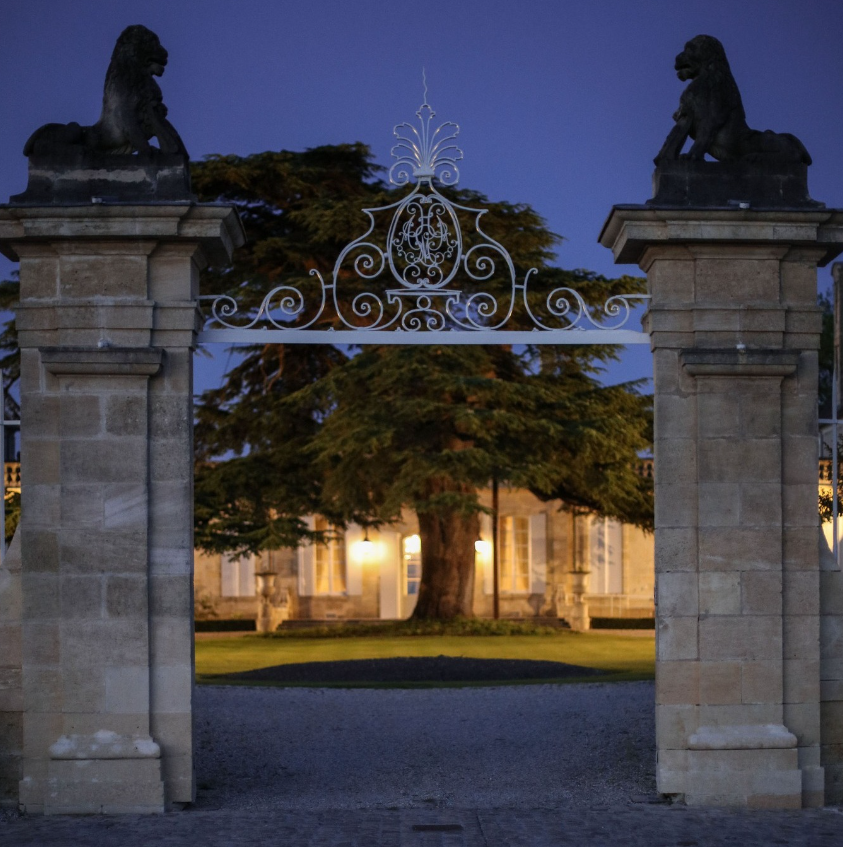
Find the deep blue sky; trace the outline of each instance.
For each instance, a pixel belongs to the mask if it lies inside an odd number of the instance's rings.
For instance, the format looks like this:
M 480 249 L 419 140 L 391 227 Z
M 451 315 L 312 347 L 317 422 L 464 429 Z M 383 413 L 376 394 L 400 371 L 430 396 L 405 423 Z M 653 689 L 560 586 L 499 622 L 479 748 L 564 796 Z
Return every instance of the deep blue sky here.
M 30 132 L 45 122 L 97 121 L 104 75 L 116 36 L 128 24 L 143 23 L 158 33 L 171 59 L 161 84 L 172 120 L 194 158 L 210 153 L 246 153 L 356 141 L 370 143 L 380 163 L 388 163 L 394 123 L 413 119 L 422 95 L 421 68 L 426 67 L 430 102 L 440 118 L 461 124 L 462 184 L 499 199 L 532 204 L 566 240 L 558 255 L 560 266 L 590 268 L 609 275 L 638 269 L 613 267 L 609 252 L 595 242 L 612 204 L 648 200 L 653 159 L 666 135 L 683 86 L 673 74 L 673 59 L 687 39 L 704 32 L 723 41 L 752 127 L 797 133 L 814 158 L 809 180 L 814 198 L 843 208 L 843 1 L 835 0 L 433 0 L 420 1 L 344 0 L 224 0 L 1 0 L 0 15 L 0 200 L 25 188 L 27 163 L 20 151 Z M 647 349 L 637 348 L 613 378 L 647 374 L 650 366 Z M 214 378 L 203 364 L 199 382 Z M 820 286 L 827 286 L 829 271 L 821 271 Z

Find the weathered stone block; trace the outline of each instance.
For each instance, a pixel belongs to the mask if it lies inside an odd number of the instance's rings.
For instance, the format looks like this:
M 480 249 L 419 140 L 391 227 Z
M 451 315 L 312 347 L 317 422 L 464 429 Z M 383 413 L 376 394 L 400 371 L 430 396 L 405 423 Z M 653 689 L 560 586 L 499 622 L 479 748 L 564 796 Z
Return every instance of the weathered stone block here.
M 143 575 L 136 576 L 111 574 L 105 577 L 106 611 L 108 618 L 135 619 L 146 622 L 149 611 L 149 598 L 148 579 Z
M 689 737 L 696 731 L 699 725 L 699 706 L 690 704 L 674 705 L 660 705 L 656 704 L 656 738 L 659 751 L 672 749 L 687 750 Z M 660 672 L 657 665 L 657 677 Z
M 150 477 L 153 482 L 165 482 L 185 480 L 191 478 L 193 466 L 193 457 L 184 450 L 184 440 L 158 438 L 150 446 Z
M 69 298 L 120 297 L 146 299 L 147 291 L 146 256 L 111 255 L 106 258 L 101 254 L 88 256 L 64 255 L 59 258 L 60 289 L 63 296 Z M 96 246 L 105 250 L 105 243 Z M 144 244 L 138 243 L 142 250 Z
M 782 504 L 781 485 L 774 483 L 752 483 L 740 485 L 740 521 L 743 526 L 780 528 L 782 523 Z
M 59 562 L 58 553 L 58 542 L 56 534 L 53 530 L 45 529 L 38 529 L 28 530 L 21 527 L 21 557 L 25 567 L 30 573 L 41 572 L 49 572 L 54 573 L 58 571 Z
M 102 439 L 95 441 L 66 441 L 62 444 L 61 457 L 61 470 L 62 480 L 69 483 L 109 483 L 146 480 L 147 470 L 147 448 L 146 439 L 125 437 L 118 439 Z
M 97 395 L 85 395 L 74 393 L 64 393 L 59 397 L 60 433 L 62 438 L 98 438 L 102 432 L 102 407 L 100 399 Z
M 25 572 L 22 577 L 23 619 L 43 621 L 53 619 L 60 617 L 59 582 L 52 573 L 33 573 Z
M 740 662 L 715 661 L 700 661 L 699 666 L 699 703 L 709 705 L 715 705 L 736 704 L 742 702 L 742 678 Z
M 70 713 L 93 712 L 103 714 L 106 710 L 105 685 L 105 667 L 89 666 L 74 667 L 66 663 L 58 669 L 60 676 L 60 681 L 58 689 L 61 695 L 61 706 L 56 710 Z
M 89 619 L 98 620 L 103 617 L 103 578 L 99 575 L 66 575 L 60 579 L 61 615 L 63 619 Z
M 741 686 L 741 702 L 745 704 L 782 703 L 783 692 L 782 662 L 777 658 L 772 661 L 751 661 L 743 662 L 741 668 L 742 679 Z
M 148 500 L 149 496 L 147 486 L 143 483 L 110 484 L 100 487 L 103 504 L 103 529 L 118 531 L 144 531 L 148 525 Z
M 27 674 L 21 678 L 21 689 L 26 710 L 30 712 L 46 712 L 61 711 L 63 704 L 61 677 L 60 669 L 53 666 L 34 666 L 27 667 Z
M 777 533 L 772 533 L 766 529 L 761 529 L 739 527 L 701 528 L 699 532 L 700 571 L 753 570 L 781 569 L 781 536 Z
M 38 442 L 38 449 L 30 452 L 26 459 L 26 473 L 28 485 L 57 485 L 60 480 L 60 453 L 58 441 L 45 439 Z
M 657 662 L 672 662 L 684 660 L 698 659 L 697 644 L 698 621 L 696 617 L 667 617 L 659 614 L 658 624 L 657 647 Z
M 813 660 L 820 656 L 819 634 L 820 630 L 820 618 L 815 615 L 784 617 L 783 635 L 784 639 L 784 649 L 783 658 L 788 659 L 804 659 Z
M 59 625 L 55 622 L 43 623 L 24 621 L 22 632 L 22 655 L 24 667 L 43 665 L 57 665 L 60 661 L 61 653 L 60 648 Z
M 696 441 L 690 438 L 665 438 L 656 442 L 654 458 L 659 468 L 659 484 L 696 484 Z
M 663 617 L 670 618 L 685 616 L 696 616 L 699 610 L 698 589 L 698 583 L 696 574 L 692 572 L 665 572 L 658 575 L 656 581 L 658 614 Z
M 699 573 L 699 585 L 700 613 L 704 615 L 740 615 L 740 572 L 717 571 Z
M 112 436 L 147 436 L 147 399 L 145 395 L 135 392 L 130 394 L 117 394 L 105 397 L 105 432 Z
M 150 677 L 150 670 L 147 665 L 137 666 L 108 667 L 105 671 L 105 678 L 106 698 L 105 709 L 110 714 L 131 714 L 148 713 L 149 709 Z
M 746 571 L 741 573 L 741 613 L 745 615 L 780 615 L 782 608 L 782 577 L 781 572 L 762 571 Z
M 60 490 L 61 502 L 61 520 L 66 525 L 90 528 L 98 528 L 102 525 L 103 517 L 103 505 L 102 486 L 90 484 L 75 484 L 73 485 L 62 485 Z
M 785 571 L 783 575 L 783 607 L 785 615 L 818 615 L 820 611 L 820 573 L 815 571 L 791 572 Z
M 820 698 L 820 660 L 794 660 L 788 659 L 783 662 L 784 692 L 784 703 L 816 703 Z
M 697 399 L 698 417 L 698 429 L 699 437 L 704 439 L 735 437 L 740 436 L 741 426 L 740 413 L 741 409 L 740 398 L 734 391 L 713 391 L 705 394 L 701 393 Z M 686 405 L 690 405 L 694 401 L 686 400 Z
M 134 619 L 117 618 L 108 620 L 77 620 L 64 622 L 61 629 L 61 662 L 76 667 L 99 666 L 141 666 L 148 662 L 148 643 L 146 631 L 139 631 L 138 621 Z M 79 732 L 96 732 L 97 726 L 92 728 L 75 730 Z
M 775 260 L 764 260 L 759 258 L 745 259 L 731 258 L 698 258 L 695 267 L 696 304 L 721 306 L 725 304 L 741 306 L 753 303 L 761 303 L 778 302 L 779 286 L 779 263 Z
M 193 607 L 193 594 L 191 581 L 182 576 L 156 575 L 150 577 L 150 614 L 157 616 L 170 617 L 184 617 L 192 615 Z
M 699 527 L 717 527 L 736 526 L 741 523 L 742 487 L 735 483 L 700 483 L 698 487 L 699 495 Z
M 669 571 L 688 571 L 695 572 L 697 568 L 697 531 L 695 527 L 677 527 L 673 528 L 658 526 L 655 531 L 655 567 L 657 574 Z
M 744 439 L 773 439 L 778 440 L 782 436 L 781 420 L 780 385 L 776 383 L 768 390 L 742 391 L 740 396 L 741 410 L 741 433 Z M 774 454 L 768 455 L 767 462 L 779 462 L 781 447 Z M 733 390 L 743 388 L 733 384 Z
M 782 724 L 782 705 L 778 703 L 768 703 L 764 704 L 699 704 L 699 725 L 703 727 L 716 727 L 721 729 L 725 727 L 749 728 L 763 727 Z M 787 729 L 791 727 L 786 723 Z
M 780 660 L 782 654 L 781 637 L 781 617 L 773 615 L 768 616 L 734 617 L 720 615 L 702 618 L 699 623 L 699 655 L 701 660 L 739 660 L 743 662 L 770 659 Z
M 813 570 L 817 568 L 818 552 L 818 534 L 816 526 L 804 527 L 797 527 L 785 526 L 782 533 L 784 558 L 783 565 L 785 570 Z
M 161 774 L 160 758 L 146 759 L 116 759 L 50 760 L 44 814 L 147 814 L 164 812 L 164 790 Z
M 657 525 L 661 527 L 682 527 L 693 525 L 696 517 L 698 492 L 696 485 L 662 484 L 658 482 L 655 486 L 655 520 Z
M 89 531 L 73 531 L 65 529 L 62 533 L 60 544 L 60 553 L 62 568 L 68 571 L 83 574 L 103 573 L 110 572 L 117 562 L 122 573 L 144 573 L 147 568 L 146 545 L 146 532 L 124 530 L 111 533 L 93 533 Z
M 734 440 L 722 438 L 702 440 L 698 445 L 699 477 L 700 482 L 721 483 L 740 483 L 749 481 L 764 482 L 779 482 L 781 478 L 781 447 L 777 440 L 772 439 Z
M 818 523 L 817 506 L 817 482 L 811 484 L 802 485 L 788 484 L 782 486 L 782 494 L 783 516 L 785 523 L 789 526 L 801 527 L 805 526 L 816 527 Z
M 165 715 L 189 714 L 193 690 L 193 674 L 190 664 L 175 665 L 161 664 L 153 668 L 150 684 L 155 694 L 154 703 L 156 712 Z M 163 725 L 159 722 L 158 726 L 163 730 L 166 724 L 166 720 Z M 177 724 L 180 730 L 184 729 L 183 722 Z
M 55 396 L 47 396 L 35 394 L 31 394 L 26 397 L 27 423 L 28 435 L 35 439 L 54 439 L 58 437 L 59 431 L 59 398 Z

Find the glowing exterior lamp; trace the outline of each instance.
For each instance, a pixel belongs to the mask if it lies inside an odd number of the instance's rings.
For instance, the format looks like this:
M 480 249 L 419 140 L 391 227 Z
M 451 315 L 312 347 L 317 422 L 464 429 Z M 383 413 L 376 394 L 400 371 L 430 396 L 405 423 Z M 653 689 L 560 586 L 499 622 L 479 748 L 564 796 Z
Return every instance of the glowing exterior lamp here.
M 404 538 L 403 543 L 404 554 L 407 556 L 418 555 L 421 551 L 421 540 L 419 534 L 414 534 Z
M 359 542 L 361 555 L 364 559 L 369 557 L 374 551 L 374 543 L 369 539 L 368 532 L 368 528 L 365 528 L 364 534 L 364 538 Z
M 488 557 L 491 552 L 491 542 L 483 539 L 478 539 L 474 542 L 474 546 L 476 553 L 483 557 Z

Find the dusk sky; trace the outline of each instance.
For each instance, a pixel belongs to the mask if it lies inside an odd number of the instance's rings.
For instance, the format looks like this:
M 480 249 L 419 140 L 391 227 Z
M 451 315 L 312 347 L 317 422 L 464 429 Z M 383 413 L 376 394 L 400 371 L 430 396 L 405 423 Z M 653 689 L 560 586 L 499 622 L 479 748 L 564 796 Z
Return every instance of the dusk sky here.
M 673 60 L 687 39 L 704 32 L 722 40 L 742 94 L 750 127 L 797 134 L 814 158 L 808 179 L 814 199 L 843 208 L 843 2 L 837 0 L 457 0 L 414 3 L 397 0 L 224 1 L 158 0 L 2 0 L 0 16 L 0 201 L 26 188 L 26 160 L 20 151 L 32 130 L 47 122 L 93 123 L 98 120 L 104 76 L 116 37 L 126 25 L 141 23 L 157 32 L 171 59 L 160 82 L 171 119 L 195 159 L 210 153 L 248 153 L 357 141 L 371 145 L 380 164 L 389 164 L 393 124 L 414 119 L 422 98 L 422 67 L 426 69 L 430 102 L 440 119 L 460 124 L 461 184 L 498 199 L 531 204 L 565 240 L 557 256 L 560 266 L 589 268 L 608 275 L 638 272 L 636 267 L 617 267 L 595 239 L 613 203 L 642 203 L 650 197 L 652 160 L 666 136 L 683 87 L 673 72 Z M 632 349 L 611 379 L 649 374 L 649 351 Z M 218 371 L 202 364 L 197 388 L 218 377 Z M 826 268 L 819 273 L 823 289 L 831 277 Z M 0 275 L 14 267 L 3 260 Z

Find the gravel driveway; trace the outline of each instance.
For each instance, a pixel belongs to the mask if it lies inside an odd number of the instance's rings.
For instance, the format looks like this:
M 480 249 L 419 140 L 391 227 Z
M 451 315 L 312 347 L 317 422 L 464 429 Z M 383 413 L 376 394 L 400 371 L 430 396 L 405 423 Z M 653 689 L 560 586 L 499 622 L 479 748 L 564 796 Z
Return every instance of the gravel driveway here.
M 655 793 L 654 691 L 652 682 L 475 688 L 368 690 L 199 686 L 196 695 L 198 809 L 297 810 L 452 807 L 480 809 L 525 808 L 593 808 L 628 800 L 630 795 Z

